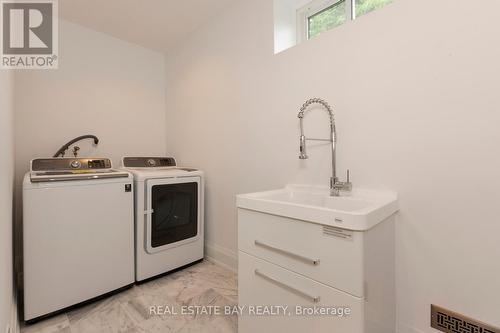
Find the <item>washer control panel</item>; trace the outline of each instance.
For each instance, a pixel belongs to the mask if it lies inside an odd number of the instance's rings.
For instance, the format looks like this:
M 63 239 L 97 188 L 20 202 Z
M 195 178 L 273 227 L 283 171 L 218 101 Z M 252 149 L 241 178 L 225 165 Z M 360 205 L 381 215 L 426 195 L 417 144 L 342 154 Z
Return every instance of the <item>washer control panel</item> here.
M 111 160 L 106 158 L 95 158 L 90 159 L 86 158 L 49 158 L 47 159 L 36 159 L 31 162 L 31 171 L 43 172 L 50 171 L 84 170 L 96 170 L 111 169 L 112 165 Z
M 111 163 L 109 160 L 105 159 L 97 159 L 93 160 L 88 160 L 88 168 L 91 169 L 102 169 L 109 168 L 111 167 Z
M 171 157 L 123 157 L 123 166 L 129 168 L 155 168 L 162 167 L 160 168 L 171 167 L 176 167 L 177 165 L 175 158 Z

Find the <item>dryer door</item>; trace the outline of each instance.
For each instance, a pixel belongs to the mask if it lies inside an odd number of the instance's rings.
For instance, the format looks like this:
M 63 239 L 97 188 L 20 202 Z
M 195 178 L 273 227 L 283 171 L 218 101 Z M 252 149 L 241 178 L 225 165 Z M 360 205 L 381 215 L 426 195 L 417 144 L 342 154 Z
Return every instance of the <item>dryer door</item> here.
M 200 234 L 201 216 L 200 204 L 201 198 L 201 182 L 199 177 L 188 177 L 184 178 L 156 179 L 147 180 L 147 197 L 146 250 L 149 253 L 154 253 L 197 240 Z

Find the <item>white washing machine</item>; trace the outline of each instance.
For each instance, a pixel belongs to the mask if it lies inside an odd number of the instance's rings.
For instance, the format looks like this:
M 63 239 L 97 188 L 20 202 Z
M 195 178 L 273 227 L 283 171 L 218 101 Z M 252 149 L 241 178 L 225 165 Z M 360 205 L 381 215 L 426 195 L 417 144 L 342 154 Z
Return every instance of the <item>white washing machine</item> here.
M 111 292 L 134 283 L 134 244 L 133 177 L 128 172 L 113 169 L 109 159 L 51 158 L 49 159 L 36 159 L 31 162 L 31 172 L 26 174 L 23 185 L 24 319 L 28 321 Z
M 175 159 L 171 157 L 124 157 L 122 160 L 123 168 L 134 175 L 135 201 L 136 281 L 142 281 L 170 271 L 202 259 L 204 255 L 204 187 L 203 172 L 195 169 L 177 167 Z

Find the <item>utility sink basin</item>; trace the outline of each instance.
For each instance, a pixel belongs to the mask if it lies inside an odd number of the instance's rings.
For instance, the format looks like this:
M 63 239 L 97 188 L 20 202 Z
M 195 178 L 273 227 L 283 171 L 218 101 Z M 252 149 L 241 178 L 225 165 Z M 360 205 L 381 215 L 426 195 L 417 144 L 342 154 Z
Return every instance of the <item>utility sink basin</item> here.
M 335 197 L 330 196 L 329 188 L 293 185 L 289 185 L 282 189 L 255 193 L 237 195 L 237 207 L 272 214 L 350 230 L 361 231 L 368 230 L 397 212 L 398 208 L 396 192 L 384 191 L 355 189 L 350 193 Z

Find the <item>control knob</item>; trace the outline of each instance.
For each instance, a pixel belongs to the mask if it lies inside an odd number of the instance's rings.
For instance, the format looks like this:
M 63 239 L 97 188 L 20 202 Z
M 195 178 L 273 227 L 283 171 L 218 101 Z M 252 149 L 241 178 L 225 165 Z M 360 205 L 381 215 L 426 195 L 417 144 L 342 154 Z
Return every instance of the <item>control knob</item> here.
M 72 167 L 70 168 L 77 169 L 81 167 L 81 162 L 77 160 L 73 160 L 70 165 Z

